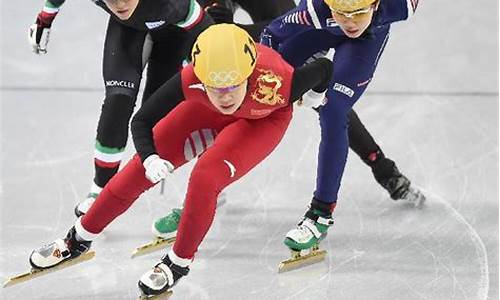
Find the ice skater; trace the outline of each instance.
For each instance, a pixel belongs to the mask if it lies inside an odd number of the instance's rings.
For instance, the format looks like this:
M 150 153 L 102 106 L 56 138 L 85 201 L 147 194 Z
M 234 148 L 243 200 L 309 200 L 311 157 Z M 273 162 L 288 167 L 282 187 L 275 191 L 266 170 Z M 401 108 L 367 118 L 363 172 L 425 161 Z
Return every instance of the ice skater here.
M 316 187 L 311 202 L 297 228 L 288 232 L 284 242 L 293 251 L 294 259 L 301 250 L 316 249 L 321 240 L 325 237 L 328 229 L 334 223 L 332 215 L 336 206 L 339 190 L 347 156 L 349 144 L 355 145 L 354 149 L 372 169 L 377 181 L 388 190 L 393 199 L 403 199 L 420 206 L 425 198 L 396 167 L 394 162 L 386 157 L 369 134 L 355 134 L 355 132 L 366 132 L 357 117 L 353 116 L 352 107 L 360 98 L 370 83 L 389 37 L 390 28 L 392 23 L 409 19 L 417 8 L 418 0 L 302 0 L 296 8 L 272 22 L 263 32 L 262 42 L 278 51 L 292 66 L 300 66 L 312 57 L 319 56 L 330 49 L 335 49 L 333 60 L 333 82 L 326 94 L 328 99 L 327 104 L 319 109 L 321 136 L 318 161 Z M 297 261 L 292 258 L 291 263 Z

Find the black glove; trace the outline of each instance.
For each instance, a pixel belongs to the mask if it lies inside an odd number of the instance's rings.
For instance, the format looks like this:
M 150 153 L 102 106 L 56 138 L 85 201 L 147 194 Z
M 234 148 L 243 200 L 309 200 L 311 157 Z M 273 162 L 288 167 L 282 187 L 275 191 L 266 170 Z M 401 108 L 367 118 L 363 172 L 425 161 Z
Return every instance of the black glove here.
M 215 3 L 210 6 L 206 7 L 205 10 L 214 21 L 216 23 L 234 23 L 233 18 L 233 13 L 231 9 L 227 8 L 224 6 L 219 5 Z

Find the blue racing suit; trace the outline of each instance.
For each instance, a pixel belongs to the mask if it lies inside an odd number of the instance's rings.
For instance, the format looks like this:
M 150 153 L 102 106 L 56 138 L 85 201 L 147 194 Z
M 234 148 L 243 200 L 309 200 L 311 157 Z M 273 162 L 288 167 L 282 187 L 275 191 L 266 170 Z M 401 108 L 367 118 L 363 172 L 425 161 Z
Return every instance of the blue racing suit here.
M 332 17 L 331 11 L 323 0 L 301 0 L 297 7 L 284 15 L 276 19 L 266 27 L 261 36 L 261 43 L 273 48 L 279 52 L 294 67 L 300 66 L 319 53 L 324 53 L 331 48 L 335 48 L 335 54 L 333 58 L 333 74 L 331 84 L 327 92 L 327 104 L 320 108 L 319 113 L 321 132 L 321 141 L 319 147 L 319 151 L 316 186 L 314 197 L 318 201 L 330 204 L 336 203 L 339 189 L 348 151 L 348 113 L 366 89 L 373 76 L 380 57 L 388 40 L 391 23 L 408 19 L 413 15 L 418 4 L 418 0 L 381 0 L 378 8 L 375 12 L 370 26 L 360 38 L 348 38 Z

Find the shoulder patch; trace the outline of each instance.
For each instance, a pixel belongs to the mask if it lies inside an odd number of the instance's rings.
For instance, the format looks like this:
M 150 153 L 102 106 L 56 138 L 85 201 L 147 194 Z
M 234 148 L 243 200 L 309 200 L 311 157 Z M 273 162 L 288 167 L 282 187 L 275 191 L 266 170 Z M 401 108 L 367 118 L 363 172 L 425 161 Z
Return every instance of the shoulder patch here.
M 252 99 L 260 103 L 269 105 L 284 104 L 285 100 L 283 96 L 279 92 L 279 90 L 283 84 L 283 78 L 272 71 L 273 70 L 258 69 L 259 73 L 260 73 L 256 80 L 256 86 L 254 90 L 251 95 Z

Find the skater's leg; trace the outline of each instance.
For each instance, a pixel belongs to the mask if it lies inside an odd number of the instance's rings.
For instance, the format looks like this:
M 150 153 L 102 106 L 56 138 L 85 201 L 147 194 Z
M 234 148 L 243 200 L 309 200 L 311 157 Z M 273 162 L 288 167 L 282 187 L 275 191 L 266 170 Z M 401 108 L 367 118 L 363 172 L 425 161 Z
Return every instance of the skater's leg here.
M 378 152 L 382 152 L 380 148 L 359 118 L 356 112 L 352 109 L 349 113 L 348 117 L 349 123 L 348 134 L 349 142 L 349 146 L 366 164 L 371 165 L 375 161 L 378 155 Z
M 291 107 L 277 112 L 267 118 L 258 120 L 239 120 L 223 129 L 216 138 L 214 145 L 203 154 L 195 165 L 190 177 L 183 214 L 180 221 L 178 234 L 173 250 L 176 255 L 185 259 L 192 259 L 214 218 L 217 196 L 221 190 L 244 175 L 269 155 L 282 138 L 291 118 Z
M 141 193 L 154 185 L 145 176 L 145 171 L 139 156 L 135 155 L 131 161 L 119 172 L 112 178 L 99 195 L 87 213 L 76 221 L 75 226 L 71 228 L 66 239 L 59 239 L 45 247 L 35 250 L 30 259 L 35 267 L 50 268 L 66 260 L 71 259 L 84 252 L 90 247 L 90 242 L 113 220 L 128 209 Z M 196 155 L 197 147 L 190 148 L 193 134 L 213 127 L 215 131 L 220 130 L 228 121 L 221 122 L 213 121 L 213 116 L 220 115 L 193 101 L 180 103 L 173 111 L 164 118 L 154 127 L 153 132 L 155 143 L 159 156 L 168 160 L 177 168 Z
M 208 148 L 198 160 L 191 174 L 187 192 L 184 211 L 182 216 L 176 241 L 172 250 L 151 270 L 144 274 L 139 282 L 140 289 L 147 295 L 160 293 L 172 287 L 177 281 L 181 277 L 189 272 L 189 266 L 200 243 L 211 225 L 215 212 L 215 203 L 219 192 L 226 186 L 240 178 L 271 153 L 282 138 L 291 118 L 291 107 L 274 112 L 271 116 L 258 120 L 232 119 L 231 124 L 222 127 L 212 147 Z M 229 118 L 218 115 L 223 119 Z M 157 280 L 160 275 L 162 280 Z
M 142 103 L 146 102 L 155 91 L 169 79 L 181 70 L 183 61 L 187 56 L 189 50 L 181 46 L 187 38 L 188 34 L 184 29 L 173 27 L 167 31 L 169 32 L 164 31 L 160 34 L 153 32 L 149 34 L 153 44 L 148 62 L 146 74 L 147 74 L 142 97 Z
M 355 111 L 351 110 L 349 114 L 349 146 L 371 169 L 376 180 L 383 188 L 387 190 L 392 199 L 396 200 L 401 199 L 405 199 L 414 202 L 415 206 L 420 206 L 426 199 L 419 190 L 412 187 L 410 180 L 399 171 L 394 161 L 385 156 L 385 154 L 362 123 Z
M 336 47 L 333 62 L 334 66 L 333 83 L 327 92 L 328 102 L 319 109 L 321 133 L 321 139 L 319 147 L 317 176 L 316 181 L 316 188 L 313 199 L 303 219 L 297 228 L 288 233 L 285 242 L 292 249 L 305 249 L 320 242 L 327 228 L 332 224 L 332 212 L 335 207 L 348 152 L 349 143 L 348 134 L 348 127 L 349 113 L 356 102 L 360 99 L 373 75 L 380 55 L 383 51 L 386 40 L 386 35 L 382 33 L 368 41 L 349 40 Z
M 106 95 L 102 106 L 97 128 L 94 156 L 95 176 L 87 199 L 79 204 L 75 209 L 75 215 L 80 216 L 86 212 L 101 190 L 118 170 L 125 148 L 128 136 L 128 124 L 133 112 L 142 74 L 142 70 L 148 57 L 146 33 L 123 26 L 111 18 L 108 25 L 103 55 L 103 78 L 106 89 Z
M 77 233 L 85 239 L 92 239 L 94 235 L 99 233 L 118 216 L 128 209 L 139 196 L 153 185 L 145 176 L 145 171 L 139 156 L 135 155 L 123 169 L 110 180 L 87 213 L 81 220 L 81 226 L 76 223 Z M 191 151 L 191 141 L 193 135 L 206 129 L 211 132 L 215 124 L 208 117 L 216 114 L 200 104 L 192 102 L 182 102 L 153 128 L 153 133 L 156 149 L 160 157 L 169 161 L 177 168 L 196 156 Z M 200 147 L 199 151 L 204 150 Z

